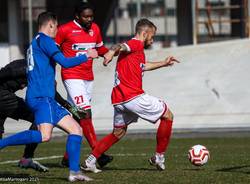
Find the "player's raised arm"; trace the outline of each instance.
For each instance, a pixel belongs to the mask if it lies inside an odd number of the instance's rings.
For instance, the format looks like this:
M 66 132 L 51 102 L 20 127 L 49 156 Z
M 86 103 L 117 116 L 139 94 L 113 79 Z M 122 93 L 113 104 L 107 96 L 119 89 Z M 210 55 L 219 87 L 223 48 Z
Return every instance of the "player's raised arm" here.
M 68 68 L 76 66 L 80 64 L 88 61 L 88 58 L 97 58 L 98 56 L 98 54 L 96 50 L 94 49 L 89 49 L 86 54 L 81 55 L 77 57 L 66 58 L 61 52 L 53 57 L 53 59 L 65 68 Z
M 88 58 L 94 58 L 98 57 L 98 54 L 96 50 L 94 49 L 88 49 L 86 53 L 82 55 L 76 57 L 72 57 L 68 58 L 64 56 L 60 50 L 58 48 L 53 40 L 49 37 L 42 34 L 41 33 L 39 38 L 36 39 L 39 39 L 40 47 L 47 53 L 50 58 L 53 58 L 54 61 L 58 63 L 65 68 L 68 68 L 76 66 L 82 63 L 87 62 Z
M 174 65 L 174 63 L 180 63 L 175 57 L 171 56 L 167 57 L 164 61 L 156 62 L 147 62 L 144 67 L 144 71 L 148 71 L 157 69 L 162 67 L 166 67 Z
M 117 43 L 119 44 L 116 44 L 112 46 L 111 47 L 108 52 L 104 55 L 104 59 L 103 64 L 105 66 L 107 66 L 109 62 L 112 62 L 110 61 L 114 58 L 112 57 L 119 55 L 120 52 L 125 51 L 125 52 L 129 50 L 128 49 L 125 44 Z

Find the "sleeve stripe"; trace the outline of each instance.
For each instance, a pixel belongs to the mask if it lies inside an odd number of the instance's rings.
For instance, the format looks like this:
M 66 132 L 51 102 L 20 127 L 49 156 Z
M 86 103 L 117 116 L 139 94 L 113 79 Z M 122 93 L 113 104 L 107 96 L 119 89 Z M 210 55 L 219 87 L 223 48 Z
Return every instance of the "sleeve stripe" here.
M 103 42 L 104 41 L 101 42 L 97 44 L 96 43 L 96 47 L 100 47 L 104 45 Z
M 129 46 L 125 43 L 123 43 L 126 47 L 128 52 L 132 51 L 131 50 Z

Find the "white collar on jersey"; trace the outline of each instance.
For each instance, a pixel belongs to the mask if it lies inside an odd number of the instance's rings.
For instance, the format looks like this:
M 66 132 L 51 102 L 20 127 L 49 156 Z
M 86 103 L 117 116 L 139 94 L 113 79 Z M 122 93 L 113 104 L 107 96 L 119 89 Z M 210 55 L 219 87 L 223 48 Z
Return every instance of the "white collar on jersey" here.
M 75 20 L 72 21 L 80 28 L 83 29 L 81 25 Z
M 132 39 L 142 41 L 138 39 L 139 38 L 133 37 Z

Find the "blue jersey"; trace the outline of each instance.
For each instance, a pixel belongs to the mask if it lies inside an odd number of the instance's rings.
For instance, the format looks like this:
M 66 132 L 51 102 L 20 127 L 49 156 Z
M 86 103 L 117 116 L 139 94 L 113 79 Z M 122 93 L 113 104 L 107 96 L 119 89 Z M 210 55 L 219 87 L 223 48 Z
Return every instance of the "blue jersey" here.
M 58 63 L 64 67 L 69 68 L 80 64 L 87 61 L 87 56 L 83 55 L 76 57 L 69 58 L 65 58 L 61 52 L 56 45 L 53 39 L 43 33 L 38 33 L 38 35 L 33 39 L 27 52 L 27 59 L 28 63 L 27 70 L 28 86 L 27 84 L 26 98 L 47 97 L 54 98 L 55 94 L 55 64 Z

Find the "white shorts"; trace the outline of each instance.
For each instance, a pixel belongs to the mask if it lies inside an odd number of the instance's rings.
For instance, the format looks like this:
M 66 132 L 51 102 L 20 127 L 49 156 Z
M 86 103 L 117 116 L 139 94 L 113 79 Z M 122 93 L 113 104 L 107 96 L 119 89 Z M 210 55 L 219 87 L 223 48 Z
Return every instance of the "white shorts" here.
M 137 122 L 137 121 L 139 117 L 150 122 L 155 123 L 160 119 L 160 118 L 167 110 L 167 106 L 164 102 L 157 98 L 149 95 L 148 94 L 144 94 L 135 98 L 130 101 L 121 104 L 115 105 L 114 106 L 114 120 L 113 118 L 114 127 L 123 127 L 133 122 Z
M 91 99 L 92 89 L 93 85 L 93 81 L 89 81 L 80 79 L 68 79 L 64 81 L 63 82 L 67 92 L 67 98 L 70 103 L 75 105 L 78 107 L 85 109 L 90 109 L 91 107 L 90 103 Z

